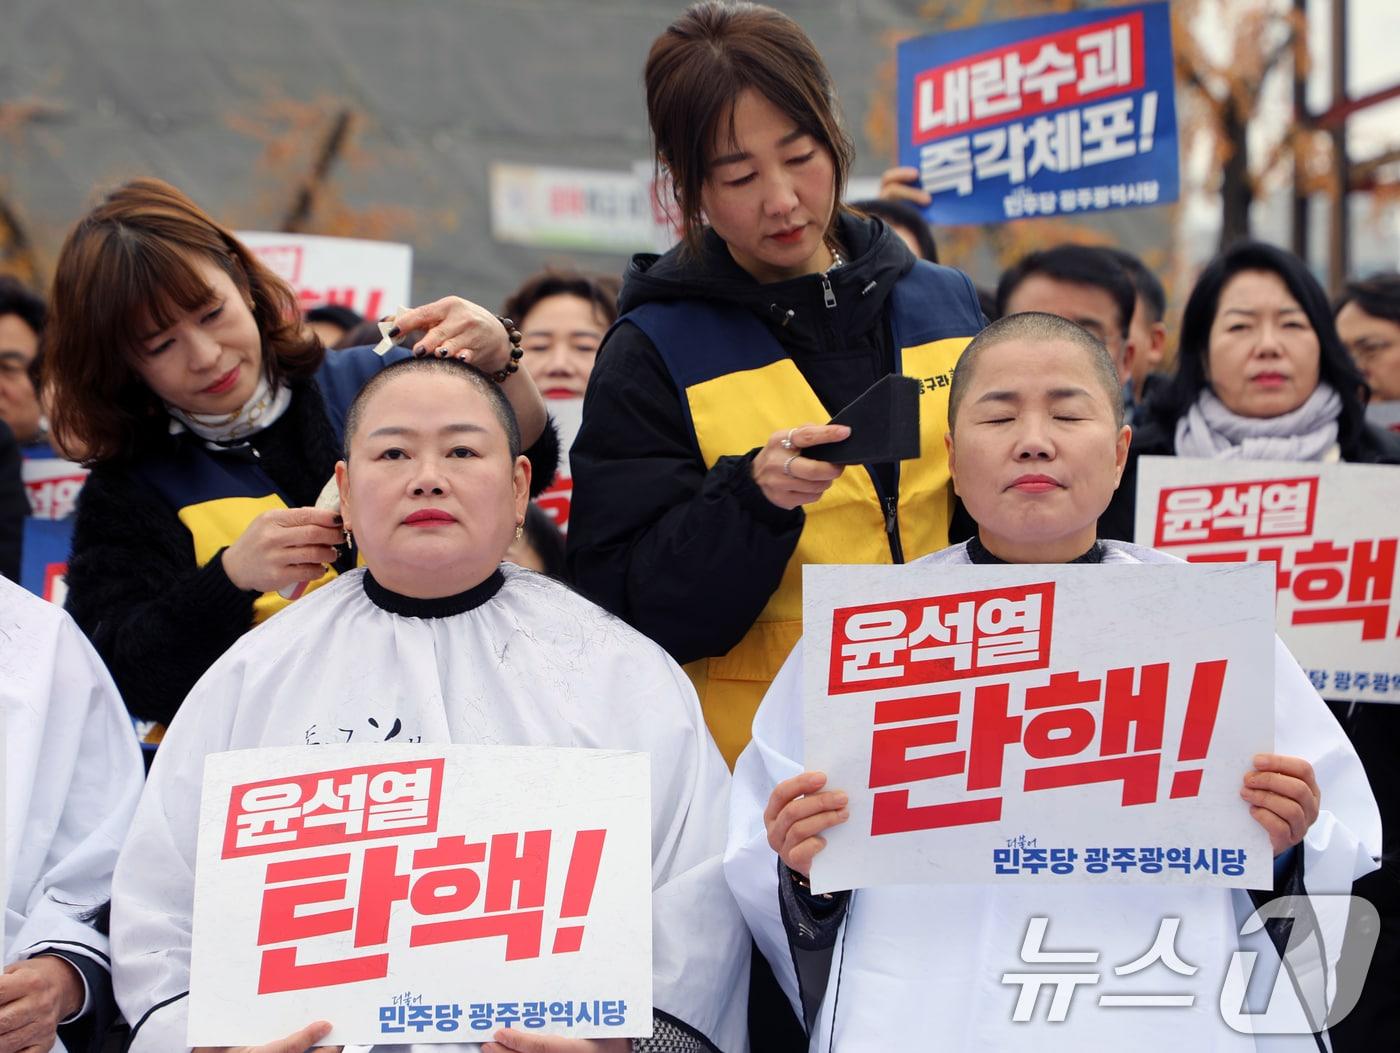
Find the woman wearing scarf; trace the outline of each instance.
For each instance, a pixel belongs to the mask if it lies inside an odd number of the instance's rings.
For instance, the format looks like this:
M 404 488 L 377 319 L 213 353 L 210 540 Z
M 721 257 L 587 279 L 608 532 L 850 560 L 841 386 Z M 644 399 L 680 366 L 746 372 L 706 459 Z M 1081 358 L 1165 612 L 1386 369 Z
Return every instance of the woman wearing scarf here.
M 1326 295 L 1301 260 L 1285 250 L 1260 242 L 1242 242 L 1226 250 L 1205 268 L 1192 291 L 1183 314 L 1176 376 L 1149 399 L 1135 429 L 1123 482 L 1100 522 L 1101 537 L 1132 540 L 1138 456 L 1159 455 L 1203 458 L 1400 464 L 1400 440 L 1365 422 L 1368 387 L 1337 334 Z
M 333 473 L 346 406 L 368 376 L 410 352 L 395 348 L 382 357 L 366 346 L 327 356 L 317 338 L 302 334 L 294 293 L 228 232 L 173 186 L 139 179 L 115 191 L 72 230 L 57 261 L 43 377 L 52 394 L 52 430 L 56 444 L 94 467 L 80 501 L 68 571 L 68 608 L 110 669 L 131 714 L 138 719 L 167 724 L 198 677 L 244 632 L 352 564 L 335 510 L 313 506 Z M 515 408 L 541 484 L 547 484 L 558 456 L 541 399 L 527 372 L 517 369 L 508 327 L 482 307 L 449 297 L 397 317 L 399 329 L 428 331 L 413 352 L 465 357 L 492 375 Z
M 1176 376 L 1150 399 L 1134 433 L 1123 481 L 1099 524 L 1102 538 L 1133 539 L 1137 457 L 1147 455 L 1226 459 L 1400 464 L 1400 438 L 1365 419 L 1370 390 L 1339 336 L 1323 289 L 1296 255 L 1267 244 L 1244 241 L 1216 257 L 1201 274 L 1184 310 Z M 1400 788 L 1393 766 L 1400 751 L 1400 710 L 1378 704 L 1332 705 L 1358 750 L 1377 797 L 1386 833 L 1383 868 L 1358 881 L 1356 893 L 1373 901 L 1382 916 L 1382 934 L 1360 1004 L 1332 1033 L 1334 1049 L 1367 1048 L 1371 1036 L 1400 1031 L 1400 873 L 1396 867 Z

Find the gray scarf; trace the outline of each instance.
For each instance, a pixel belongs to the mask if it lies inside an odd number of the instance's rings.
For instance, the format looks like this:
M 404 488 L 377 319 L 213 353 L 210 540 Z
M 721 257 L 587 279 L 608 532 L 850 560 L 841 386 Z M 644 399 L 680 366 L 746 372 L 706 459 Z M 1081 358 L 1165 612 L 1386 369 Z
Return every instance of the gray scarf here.
M 1203 389 L 1195 402 L 1177 424 L 1175 439 L 1176 456 L 1202 458 L 1292 461 L 1319 461 L 1335 459 L 1341 401 L 1335 390 L 1323 381 L 1305 402 L 1295 410 L 1270 418 L 1243 417 L 1230 411 L 1209 388 Z

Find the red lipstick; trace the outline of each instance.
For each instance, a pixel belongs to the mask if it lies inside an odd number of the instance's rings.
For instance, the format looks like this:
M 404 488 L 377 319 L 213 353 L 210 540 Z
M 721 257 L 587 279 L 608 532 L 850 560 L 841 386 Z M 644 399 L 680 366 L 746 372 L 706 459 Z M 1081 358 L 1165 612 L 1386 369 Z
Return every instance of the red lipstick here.
M 226 393 L 234 387 L 237 382 L 240 372 L 240 367 L 236 366 L 212 384 L 201 390 L 200 394 L 215 395 Z
M 440 509 L 429 508 L 415 511 L 403 519 L 404 525 L 429 526 L 456 522 L 455 517 Z
M 1015 489 L 1027 493 L 1043 493 L 1062 488 L 1062 483 L 1050 476 L 1038 474 L 1028 474 L 1019 477 L 1013 481 L 1008 489 Z

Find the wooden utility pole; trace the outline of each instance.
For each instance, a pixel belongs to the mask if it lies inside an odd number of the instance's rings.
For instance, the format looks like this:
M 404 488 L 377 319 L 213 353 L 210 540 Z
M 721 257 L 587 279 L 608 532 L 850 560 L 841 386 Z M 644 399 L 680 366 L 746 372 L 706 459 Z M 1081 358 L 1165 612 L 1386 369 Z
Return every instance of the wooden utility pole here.
M 1296 144 L 1293 153 L 1292 238 L 1292 251 L 1302 259 L 1308 261 L 1311 229 L 1307 171 L 1304 151 Z M 1300 59 L 1300 51 L 1295 50 L 1293 65 L 1293 120 L 1300 136 L 1305 135 L 1312 123 L 1307 99 L 1308 67 Z M 1293 0 L 1293 9 L 1297 26 L 1307 26 L 1308 0 Z
M 1334 177 L 1334 189 L 1330 204 L 1328 285 L 1333 294 L 1339 293 L 1345 284 L 1350 270 L 1350 228 L 1349 215 L 1350 163 L 1347 146 L 1347 114 L 1348 110 L 1347 77 L 1347 0 L 1331 0 L 1331 68 L 1332 110 L 1341 116 L 1330 128 Z

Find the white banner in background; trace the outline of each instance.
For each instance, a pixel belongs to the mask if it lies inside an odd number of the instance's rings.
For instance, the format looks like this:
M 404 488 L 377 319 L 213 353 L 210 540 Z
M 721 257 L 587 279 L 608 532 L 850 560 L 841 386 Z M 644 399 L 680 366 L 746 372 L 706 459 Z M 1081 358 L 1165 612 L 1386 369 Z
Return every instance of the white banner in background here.
M 412 247 L 406 244 L 358 239 L 272 232 L 238 231 L 234 235 L 296 291 L 302 310 L 330 304 L 349 307 L 370 321 L 395 312 L 399 306 L 412 306 Z

